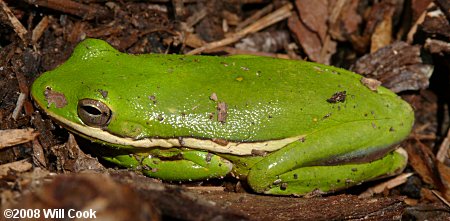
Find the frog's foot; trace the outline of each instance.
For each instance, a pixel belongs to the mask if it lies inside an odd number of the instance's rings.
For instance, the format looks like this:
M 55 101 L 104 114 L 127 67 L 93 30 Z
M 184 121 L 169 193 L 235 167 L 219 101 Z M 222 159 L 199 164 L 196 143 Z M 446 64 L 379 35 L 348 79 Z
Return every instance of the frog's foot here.
M 263 186 L 262 181 L 253 181 L 249 175 L 249 183 L 255 192 L 259 192 L 267 194 L 282 195 L 313 195 L 327 193 L 357 185 L 365 181 L 371 180 L 387 176 L 395 175 L 403 170 L 407 162 L 407 157 L 406 153 L 403 149 L 399 149 L 388 154 L 382 158 L 368 163 L 354 164 L 349 164 L 330 166 L 314 166 L 298 168 L 280 175 L 274 178 L 271 184 Z
M 175 158 L 170 159 L 154 157 L 150 155 L 146 156 L 124 155 L 116 156 L 107 160 L 126 167 L 129 167 L 141 170 L 147 176 L 161 179 L 167 181 L 186 181 L 203 180 L 213 178 L 221 178 L 228 174 L 232 168 L 232 163 L 225 159 L 216 155 L 202 151 L 186 150 L 188 151 L 183 151 Z

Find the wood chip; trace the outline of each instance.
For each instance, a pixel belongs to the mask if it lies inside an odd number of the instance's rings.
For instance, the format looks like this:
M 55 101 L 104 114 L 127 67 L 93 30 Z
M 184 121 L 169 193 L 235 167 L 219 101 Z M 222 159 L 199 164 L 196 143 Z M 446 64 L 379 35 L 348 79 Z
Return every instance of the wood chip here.
M 377 24 L 373 33 L 371 37 L 371 43 L 370 52 L 372 53 L 388 45 L 392 42 L 392 34 L 393 22 L 392 20 L 395 8 L 391 7 L 390 7 L 385 10 L 381 21 Z
M 419 141 L 415 142 L 404 147 L 407 150 L 409 158 L 408 159 L 409 165 L 413 167 L 414 171 L 419 174 L 423 181 L 431 185 L 436 186 L 441 186 L 440 181 L 435 172 L 436 170 L 435 157 L 432 151 L 426 146 Z
M 408 177 L 412 176 L 414 174 L 412 173 L 403 173 L 385 182 L 379 184 L 373 187 L 369 188 L 358 196 L 360 198 L 367 198 L 373 196 L 374 194 L 378 194 L 383 193 L 386 189 L 388 190 L 400 185 L 406 183 Z
M 405 41 L 409 44 L 412 44 L 414 40 L 414 36 L 416 33 L 419 26 L 420 25 L 422 24 L 425 19 L 426 15 L 426 11 L 424 8 L 423 10 L 419 17 L 417 18 L 412 26 L 408 32 L 407 36 L 407 40 Z M 434 6 L 434 3 L 430 2 L 427 8 Z
M 26 94 L 22 93 L 20 93 L 17 101 L 16 106 L 13 112 L 12 117 L 15 120 L 17 120 L 22 109 L 27 96 Z
M 18 161 L 17 161 L 0 165 L 0 177 L 2 177 L 7 175 L 9 170 L 13 170 L 19 172 L 24 172 L 29 170 L 32 169 L 33 166 L 30 159 L 26 159 Z
M 38 134 L 36 131 L 30 128 L 25 128 L 27 129 L 18 129 L 0 130 L 0 149 L 2 149 L 6 147 L 12 146 L 29 142 L 35 139 Z
M 185 12 L 184 8 L 184 4 L 183 0 L 171 0 L 173 6 L 175 10 L 174 9 L 175 13 L 175 18 L 179 19 L 184 17 Z
M 34 139 L 33 142 L 33 163 L 38 166 L 45 169 L 46 167 L 47 169 L 47 164 L 42 145 L 39 143 L 38 139 Z
M 448 54 L 450 53 L 450 43 L 445 41 L 435 39 L 427 38 L 425 42 L 424 48 L 428 50 L 429 52 L 433 54 L 437 54 L 441 55 Z
M 436 163 L 437 169 L 438 174 L 439 172 L 439 177 L 442 184 L 439 189 L 442 194 L 443 192 L 443 197 L 449 201 L 450 201 L 450 167 L 446 165 L 443 163 L 437 161 Z
M 47 28 L 49 24 L 49 18 L 48 16 L 44 16 L 41 20 L 32 31 L 32 35 L 31 39 L 33 44 L 36 44 L 40 38 Z
M 404 42 L 396 42 L 373 53 L 365 55 L 359 59 L 351 69 L 355 72 L 367 77 L 376 79 L 382 82 L 382 85 L 397 93 L 406 90 L 418 90 L 427 88 L 429 84 L 429 79 L 433 71 L 433 66 L 428 64 L 423 64 L 420 51 L 420 46 L 412 46 Z
M 448 155 L 449 151 L 450 143 L 450 130 L 448 130 L 447 133 L 447 135 L 442 142 L 436 155 L 436 158 L 439 162 L 444 163 L 446 159 L 448 159 L 450 156 Z

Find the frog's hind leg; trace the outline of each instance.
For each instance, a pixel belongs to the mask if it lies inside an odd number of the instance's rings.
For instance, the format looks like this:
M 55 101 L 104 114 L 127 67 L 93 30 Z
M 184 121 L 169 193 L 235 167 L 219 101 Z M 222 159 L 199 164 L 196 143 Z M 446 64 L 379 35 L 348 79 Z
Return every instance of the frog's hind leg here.
M 252 166 L 247 176 L 247 182 L 254 192 L 290 195 L 292 194 L 303 195 L 315 190 L 326 192 L 343 188 L 376 178 L 382 175 L 391 174 L 402 169 L 407 164 L 406 156 L 396 153 L 390 153 L 393 145 L 401 141 L 409 132 L 411 126 L 394 125 L 397 130 L 391 130 L 389 122 L 384 126 L 379 125 L 375 128 L 370 122 L 362 121 L 353 121 L 331 128 L 310 133 L 304 139 L 291 143 L 279 150 L 271 153 Z M 356 131 L 352 130 L 352 135 L 348 134 L 349 128 L 359 128 Z
M 225 176 L 232 170 L 232 164 L 227 160 L 214 154 L 203 151 L 189 150 L 185 150 L 178 153 L 170 159 L 167 157 L 162 157 L 138 155 L 120 155 L 106 159 L 112 162 L 128 167 L 141 170 L 145 175 L 167 181 L 188 181 L 203 180 L 213 178 L 220 178 Z
M 403 149 L 399 149 L 388 154 L 382 158 L 368 163 L 353 163 L 341 165 L 329 166 L 312 166 L 299 168 L 285 173 L 278 176 L 278 179 L 268 188 L 263 192 L 267 194 L 284 195 L 290 195 L 321 194 L 347 188 L 361 183 L 362 182 L 385 176 L 393 175 L 399 172 L 405 167 L 407 159 L 406 153 Z

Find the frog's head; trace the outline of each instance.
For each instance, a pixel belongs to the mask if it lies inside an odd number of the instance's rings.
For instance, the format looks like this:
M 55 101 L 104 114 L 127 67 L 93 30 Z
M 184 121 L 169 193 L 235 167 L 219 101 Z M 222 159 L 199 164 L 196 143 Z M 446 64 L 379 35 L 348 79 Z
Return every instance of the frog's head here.
M 93 39 L 87 39 L 80 43 L 75 49 L 71 57 L 64 63 L 55 69 L 42 74 L 32 85 L 31 94 L 35 103 L 53 119 L 71 131 L 86 137 L 97 138 L 93 140 L 101 140 L 105 136 L 109 136 L 107 129 L 117 114 L 115 110 L 123 107 L 118 107 L 119 101 L 110 98 L 113 93 L 110 89 L 122 84 L 122 88 L 126 88 L 123 83 L 126 82 L 126 75 L 110 74 L 127 72 L 117 67 L 123 66 L 122 60 L 126 60 L 127 55 L 119 52 L 104 41 Z M 124 92 L 119 90 L 118 94 L 124 94 Z M 124 95 L 120 99 L 127 99 Z

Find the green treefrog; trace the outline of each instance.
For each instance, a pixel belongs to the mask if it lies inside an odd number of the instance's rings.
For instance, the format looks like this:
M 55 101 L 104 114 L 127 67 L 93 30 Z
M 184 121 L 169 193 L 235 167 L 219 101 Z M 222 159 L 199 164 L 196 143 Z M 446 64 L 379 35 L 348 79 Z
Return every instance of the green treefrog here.
M 63 127 L 87 139 L 111 147 L 103 157 L 119 165 L 139 170 L 146 175 L 168 181 L 190 181 L 233 176 L 241 180 L 256 193 L 280 195 L 301 195 L 326 193 L 347 188 L 365 181 L 396 174 L 402 171 L 407 162 L 407 154 L 394 149 L 410 132 L 414 119 L 412 108 L 394 93 L 383 87 L 369 88 L 360 75 L 339 68 L 303 61 L 243 55 L 225 57 L 154 54 L 134 55 L 119 52 L 103 40 L 86 39 L 77 46 L 69 59 L 54 70 L 44 73 L 33 83 L 31 93 L 38 106 Z

